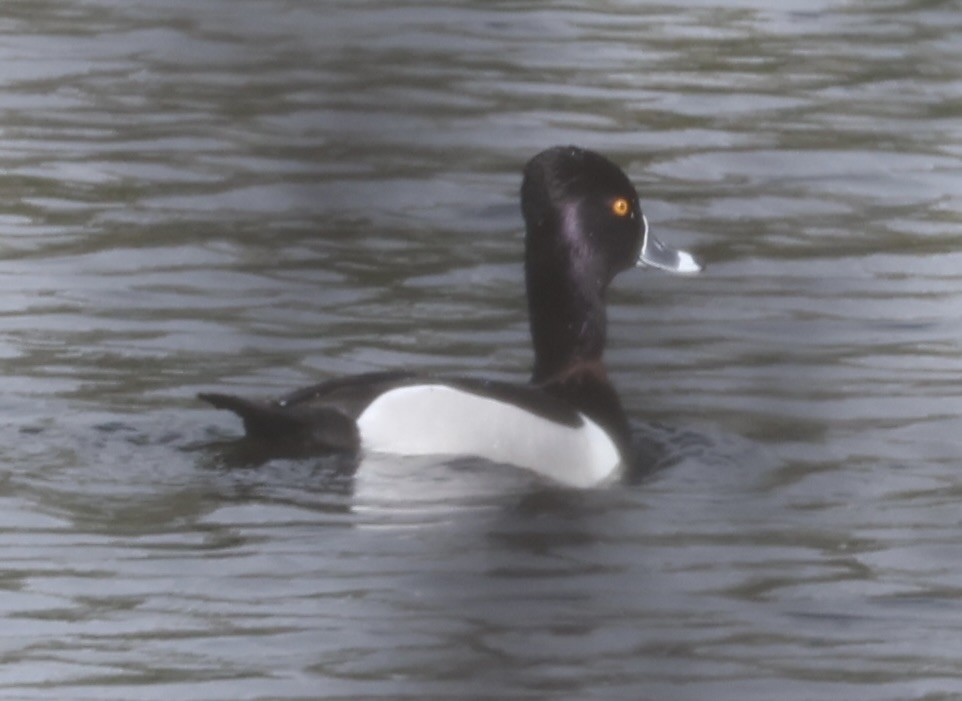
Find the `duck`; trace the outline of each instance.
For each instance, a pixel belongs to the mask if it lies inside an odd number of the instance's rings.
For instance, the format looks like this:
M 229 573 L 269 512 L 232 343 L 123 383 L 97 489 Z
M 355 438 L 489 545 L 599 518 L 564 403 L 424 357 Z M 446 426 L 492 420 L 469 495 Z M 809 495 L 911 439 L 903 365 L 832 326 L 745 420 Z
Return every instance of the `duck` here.
M 618 165 L 594 151 L 573 146 L 555 146 L 536 154 L 524 166 L 520 194 L 524 228 L 524 272 L 534 363 L 528 383 L 514 383 L 470 376 L 436 377 L 400 369 L 336 377 L 274 399 L 252 399 L 210 391 L 197 396 L 215 408 L 232 411 L 242 419 L 247 439 L 277 451 L 315 454 L 338 453 L 356 456 L 359 470 L 366 455 L 474 457 L 527 470 L 554 483 L 576 488 L 598 487 L 618 480 L 633 465 L 629 421 L 604 364 L 607 325 L 606 291 L 618 273 L 644 266 L 686 276 L 702 271 L 702 264 L 689 252 L 668 247 L 653 236 L 631 180 Z

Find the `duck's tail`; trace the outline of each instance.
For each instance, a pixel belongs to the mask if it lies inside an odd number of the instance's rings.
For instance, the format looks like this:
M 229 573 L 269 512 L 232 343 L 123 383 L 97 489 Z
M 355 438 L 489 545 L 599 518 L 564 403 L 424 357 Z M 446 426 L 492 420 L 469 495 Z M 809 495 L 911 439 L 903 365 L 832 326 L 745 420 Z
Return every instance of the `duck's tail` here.
M 285 405 L 274 402 L 245 399 L 237 396 L 217 393 L 199 393 L 198 398 L 209 403 L 216 408 L 232 411 L 242 418 L 247 436 L 256 440 L 268 442 L 290 449 L 302 449 L 307 448 L 319 451 L 338 452 L 357 451 L 360 443 L 357 425 L 352 418 L 333 408 L 304 405 Z

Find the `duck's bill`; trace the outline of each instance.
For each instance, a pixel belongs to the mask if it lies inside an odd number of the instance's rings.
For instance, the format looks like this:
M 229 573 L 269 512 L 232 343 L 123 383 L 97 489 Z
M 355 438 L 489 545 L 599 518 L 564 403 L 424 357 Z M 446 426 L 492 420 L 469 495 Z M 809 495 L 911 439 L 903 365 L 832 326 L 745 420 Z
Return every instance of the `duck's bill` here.
M 644 233 L 642 249 L 636 265 L 641 266 L 649 266 L 672 273 L 681 274 L 694 274 L 699 272 L 704 268 L 693 255 L 685 251 L 669 248 L 650 234 L 647 219 L 642 215 L 644 227 Z

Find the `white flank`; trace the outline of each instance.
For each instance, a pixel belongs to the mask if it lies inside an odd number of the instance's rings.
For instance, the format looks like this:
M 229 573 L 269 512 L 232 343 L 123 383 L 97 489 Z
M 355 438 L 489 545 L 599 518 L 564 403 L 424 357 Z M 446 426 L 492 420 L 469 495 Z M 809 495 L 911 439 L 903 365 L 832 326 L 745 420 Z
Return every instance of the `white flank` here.
M 526 468 L 572 487 L 588 487 L 600 485 L 616 477 L 622 465 L 618 448 L 601 427 L 583 415 L 581 427 L 566 426 L 532 414 L 512 404 L 443 385 L 435 384 L 403 387 L 389 391 L 377 398 L 357 419 L 363 451 L 406 455 L 469 455 Z

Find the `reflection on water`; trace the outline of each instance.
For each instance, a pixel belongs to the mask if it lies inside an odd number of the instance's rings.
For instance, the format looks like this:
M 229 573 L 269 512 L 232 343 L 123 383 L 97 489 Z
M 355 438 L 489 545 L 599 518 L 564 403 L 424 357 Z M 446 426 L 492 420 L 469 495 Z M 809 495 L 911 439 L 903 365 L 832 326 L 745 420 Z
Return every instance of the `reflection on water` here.
M 858 5 L 838 1 L 642 3 L 387 3 L 208 0 L 6 4 L 0 10 L 0 178 L 0 360 L 5 378 L 0 433 L 0 577 L 5 696 L 36 699 L 439 698 L 898 699 L 961 696 L 958 540 L 962 232 L 959 15 L 948 4 L 906 0 Z M 236 422 L 193 401 L 196 391 L 213 388 L 269 396 L 337 374 L 394 367 L 524 378 L 530 361 L 520 268 L 519 168 L 531 154 L 556 143 L 574 143 L 608 153 L 637 180 L 651 225 L 664 240 L 697 251 L 711 267 L 697 280 L 640 273 L 620 277 L 611 293 L 609 365 L 653 468 L 638 484 L 574 493 L 467 460 L 450 465 L 391 462 L 357 484 L 325 460 L 275 460 L 259 467 L 235 464 L 217 448 L 239 432 Z

